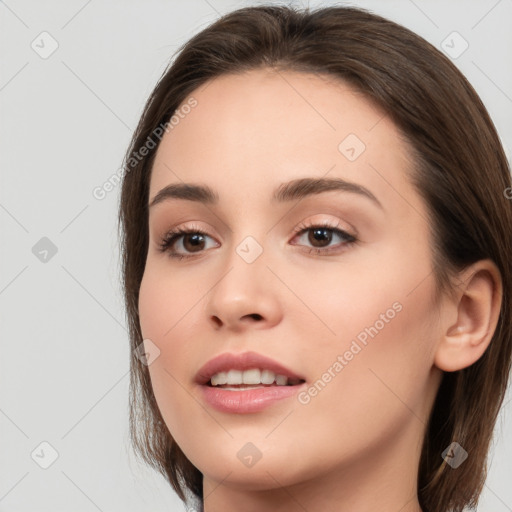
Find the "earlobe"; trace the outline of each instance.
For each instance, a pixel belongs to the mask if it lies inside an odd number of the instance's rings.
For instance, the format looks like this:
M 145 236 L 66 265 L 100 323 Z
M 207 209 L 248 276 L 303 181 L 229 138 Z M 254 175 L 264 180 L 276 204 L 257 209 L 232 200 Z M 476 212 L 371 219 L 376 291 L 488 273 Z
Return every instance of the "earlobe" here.
M 494 263 L 490 260 L 480 260 L 464 270 L 461 274 L 456 296 L 450 304 L 456 308 L 456 321 L 451 320 L 447 322 L 436 350 L 434 362 L 437 367 L 444 371 L 453 372 L 470 366 L 482 356 L 489 345 L 497 326 L 502 300 L 502 284 L 500 272 Z

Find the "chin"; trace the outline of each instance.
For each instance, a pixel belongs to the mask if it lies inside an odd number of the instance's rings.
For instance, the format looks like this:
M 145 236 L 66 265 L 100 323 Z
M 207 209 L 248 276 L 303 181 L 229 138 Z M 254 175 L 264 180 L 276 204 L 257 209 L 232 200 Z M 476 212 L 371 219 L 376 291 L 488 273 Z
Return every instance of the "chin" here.
M 265 464 L 260 460 L 256 465 L 251 468 L 247 468 L 237 460 L 228 464 L 223 464 L 219 465 L 216 463 L 212 465 L 207 464 L 202 472 L 205 477 L 214 481 L 220 482 L 224 485 L 246 491 L 260 491 L 272 489 L 293 484 L 294 482 L 290 480 L 289 468 L 284 460 L 279 465 Z
M 258 460 L 245 459 L 246 455 L 251 453 L 252 448 L 244 443 L 239 446 L 240 443 L 232 443 L 237 446 L 232 448 L 229 444 L 221 450 L 211 453 L 208 458 L 200 457 L 197 466 L 201 473 L 212 480 L 234 486 L 239 486 L 247 490 L 265 490 L 287 486 L 318 475 L 320 467 L 311 465 L 311 458 L 301 453 L 296 452 L 294 457 L 290 457 L 291 446 L 282 445 L 283 449 L 273 453 L 268 451 L 264 452 Z

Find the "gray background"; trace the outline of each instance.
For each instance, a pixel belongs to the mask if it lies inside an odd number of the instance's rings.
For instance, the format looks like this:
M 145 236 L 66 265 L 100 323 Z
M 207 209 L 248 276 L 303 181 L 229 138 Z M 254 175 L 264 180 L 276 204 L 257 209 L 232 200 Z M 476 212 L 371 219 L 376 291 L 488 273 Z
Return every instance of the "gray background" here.
M 128 445 L 128 341 L 120 286 L 116 221 L 119 186 L 100 201 L 93 196 L 92 189 L 103 184 L 118 168 L 147 96 L 178 46 L 223 13 L 242 6 L 261 3 L 222 0 L 164 1 L 31 1 L 9 0 L 0 3 L 0 111 L 0 224 L 0 340 L 0 511 L 176 511 L 185 509 L 161 476 L 138 464 Z M 450 42 L 452 52 L 459 53 L 465 42 L 457 36 L 446 39 L 455 30 L 470 46 L 453 60 L 475 87 L 489 110 L 509 154 L 512 146 L 512 0 L 465 1 L 383 0 L 352 2 L 402 23 L 441 49 L 444 40 Z M 498 422 L 488 478 L 479 509 L 483 512 L 512 511 L 512 404 L 510 391 Z M 51 462 L 51 448 L 40 443 L 47 442 L 59 453 L 54 463 L 45 470 L 39 465 Z M 59 46 L 53 54 L 44 56 L 55 40 Z M 39 241 L 46 236 L 58 251 L 53 255 L 48 240 Z M 310 7 L 329 3 L 311 1 Z

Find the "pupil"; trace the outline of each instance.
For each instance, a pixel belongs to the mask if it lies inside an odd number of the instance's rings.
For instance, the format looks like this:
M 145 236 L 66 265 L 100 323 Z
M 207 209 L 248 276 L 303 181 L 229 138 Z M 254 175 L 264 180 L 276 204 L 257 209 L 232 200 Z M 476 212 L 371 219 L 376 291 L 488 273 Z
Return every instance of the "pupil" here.
M 316 237 L 311 240 L 310 238 L 310 242 L 325 242 L 327 243 L 323 245 L 328 245 L 330 242 L 332 238 L 332 234 L 330 235 L 326 235 L 327 232 L 330 232 L 330 230 L 326 228 L 322 228 L 318 229 L 314 229 L 313 232 L 313 236 Z M 316 238 L 317 236 L 321 239 Z
M 203 236 L 200 234 L 194 234 L 192 235 L 188 235 L 188 237 L 185 237 L 184 242 L 185 247 L 187 247 L 187 241 L 190 241 L 192 247 L 199 247 L 203 240 L 202 241 Z

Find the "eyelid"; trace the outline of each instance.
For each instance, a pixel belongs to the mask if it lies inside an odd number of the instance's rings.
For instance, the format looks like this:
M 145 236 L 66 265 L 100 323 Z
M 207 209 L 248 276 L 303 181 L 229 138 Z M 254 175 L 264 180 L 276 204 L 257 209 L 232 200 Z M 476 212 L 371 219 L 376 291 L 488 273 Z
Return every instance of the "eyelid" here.
M 357 229 L 350 223 L 343 221 L 339 218 L 332 219 L 321 217 L 318 215 L 301 222 L 295 229 L 294 227 L 295 234 L 299 233 L 301 230 L 306 229 L 312 228 L 318 226 L 323 226 L 327 228 L 335 230 L 339 230 L 351 235 L 356 238 L 359 238 L 359 233 Z
M 161 237 L 156 237 L 161 241 L 158 245 L 162 246 L 162 242 L 165 242 L 168 238 L 180 237 L 184 234 L 191 233 L 198 233 L 203 234 L 209 238 L 215 240 L 216 237 L 210 234 L 210 229 L 204 229 L 197 224 L 187 224 L 182 225 L 178 225 L 170 228 L 165 231 Z

